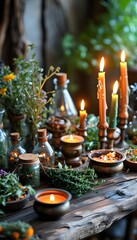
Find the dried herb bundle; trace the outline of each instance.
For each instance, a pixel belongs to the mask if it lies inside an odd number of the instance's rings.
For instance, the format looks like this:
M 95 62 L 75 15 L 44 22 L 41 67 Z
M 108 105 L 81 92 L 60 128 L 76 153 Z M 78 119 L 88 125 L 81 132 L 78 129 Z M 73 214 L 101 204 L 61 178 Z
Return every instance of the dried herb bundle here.
M 62 166 L 59 162 L 58 167 L 60 168 L 51 168 L 46 171 L 45 171 L 43 167 L 44 172 L 47 176 L 51 182 L 53 184 L 57 187 L 59 187 L 68 191 L 74 196 L 78 197 L 82 195 L 88 191 L 93 190 L 93 187 L 101 183 L 102 181 L 97 179 L 97 176 L 94 169 L 88 168 L 84 169 L 78 169 L 70 168 L 67 166 L 62 167 Z

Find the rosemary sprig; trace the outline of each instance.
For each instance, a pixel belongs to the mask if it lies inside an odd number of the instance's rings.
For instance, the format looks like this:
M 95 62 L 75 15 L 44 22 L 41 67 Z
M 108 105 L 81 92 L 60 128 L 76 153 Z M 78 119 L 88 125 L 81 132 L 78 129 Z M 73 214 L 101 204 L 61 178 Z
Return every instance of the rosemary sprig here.
M 51 183 L 57 187 L 61 188 L 70 192 L 73 196 L 78 197 L 91 190 L 93 190 L 93 187 L 103 182 L 101 181 L 103 180 L 98 180 L 94 169 L 88 168 L 84 169 L 78 169 L 70 168 L 67 166 L 62 167 L 62 165 L 60 162 L 58 165 L 58 168 L 50 168 L 47 170 L 46 171 L 42 165 L 42 167 L 44 172 L 51 182 Z

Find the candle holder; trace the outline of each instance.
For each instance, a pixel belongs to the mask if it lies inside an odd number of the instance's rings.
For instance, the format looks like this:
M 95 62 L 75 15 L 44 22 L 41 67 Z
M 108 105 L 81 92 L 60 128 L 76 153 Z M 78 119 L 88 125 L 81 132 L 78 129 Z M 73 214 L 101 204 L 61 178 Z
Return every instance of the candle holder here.
M 117 139 L 119 135 L 119 131 L 118 133 L 117 128 L 108 128 L 107 134 L 108 142 L 108 149 L 114 150 L 114 145 L 115 139 Z
M 125 135 L 128 124 L 128 118 L 119 118 L 119 122 L 118 127 L 120 128 L 121 132 L 121 137 L 119 143 L 117 143 L 116 147 L 122 149 L 127 149 L 129 147 L 128 143 L 126 143 L 125 139 Z
M 47 124 L 46 129 L 47 127 L 48 131 L 52 133 L 51 143 L 55 150 L 60 150 L 61 145 L 60 144 L 60 139 L 66 132 L 68 128 L 69 130 L 69 128 L 71 124 L 69 120 L 65 118 L 61 117 L 55 117 L 53 116 L 49 118 Z
M 70 193 L 68 191 L 60 189 L 54 188 L 46 188 L 48 189 L 39 190 L 35 195 L 34 202 L 34 206 L 33 204 L 34 209 L 39 216 L 45 219 L 46 218 L 48 218 L 48 220 L 55 220 L 59 218 L 63 215 L 67 213 L 70 207 L 70 201 L 72 197 Z
M 60 142 L 61 140 L 62 152 L 65 158 L 66 164 L 71 166 L 74 167 L 81 165 L 80 160 L 80 158 L 79 158 L 81 154 L 83 149 L 82 144 L 84 142 L 84 138 L 81 136 L 77 135 L 73 135 L 73 140 L 70 140 L 70 135 L 64 135 L 66 136 L 62 136 Z
M 78 135 L 83 137 L 85 140 L 85 138 L 87 135 L 87 127 L 83 128 L 81 128 L 78 126 L 76 127 L 77 133 Z
M 106 123 L 105 125 L 101 125 L 99 122 L 98 126 L 99 132 L 98 134 L 100 143 L 100 149 L 105 149 L 107 145 L 107 130 L 108 124 Z

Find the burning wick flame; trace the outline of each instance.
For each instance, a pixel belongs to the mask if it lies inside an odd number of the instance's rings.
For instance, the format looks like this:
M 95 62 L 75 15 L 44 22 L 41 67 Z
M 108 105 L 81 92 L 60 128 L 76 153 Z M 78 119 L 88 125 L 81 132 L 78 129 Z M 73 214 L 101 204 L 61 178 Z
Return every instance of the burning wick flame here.
M 113 87 L 113 94 L 116 94 L 118 89 L 118 81 L 116 80 Z
M 71 133 L 70 137 L 70 141 L 74 140 L 73 139 L 73 135 Z
M 61 105 L 61 111 L 64 111 L 65 109 L 63 105 Z
M 104 57 L 102 57 L 100 63 L 100 72 L 103 72 L 104 68 Z
M 50 201 L 53 202 L 54 202 L 55 198 L 53 194 L 51 194 L 50 197 Z
M 121 62 L 125 62 L 125 52 L 126 51 L 122 50 L 121 57 Z
M 82 100 L 81 103 L 81 110 L 84 110 L 85 104 L 84 100 Z

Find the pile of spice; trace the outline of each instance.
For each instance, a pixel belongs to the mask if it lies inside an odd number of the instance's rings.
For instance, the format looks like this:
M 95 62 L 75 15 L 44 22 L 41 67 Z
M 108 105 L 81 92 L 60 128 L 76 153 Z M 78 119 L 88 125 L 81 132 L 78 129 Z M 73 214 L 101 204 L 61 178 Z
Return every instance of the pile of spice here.
M 93 160 L 101 162 L 109 162 L 110 163 L 118 161 L 120 159 L 118 155 L 117 157 L 115 150 L 114 152 L 110 152 L 106 154 L 103 154 L 97 157 L 93 157 Z

